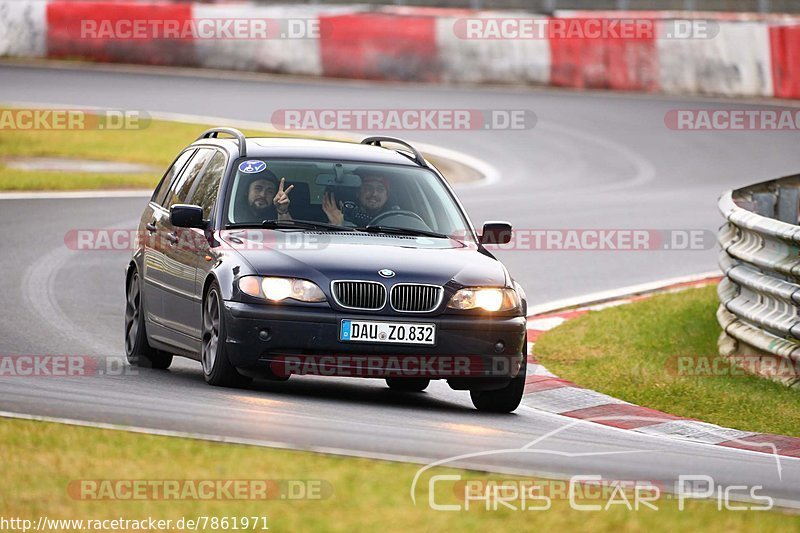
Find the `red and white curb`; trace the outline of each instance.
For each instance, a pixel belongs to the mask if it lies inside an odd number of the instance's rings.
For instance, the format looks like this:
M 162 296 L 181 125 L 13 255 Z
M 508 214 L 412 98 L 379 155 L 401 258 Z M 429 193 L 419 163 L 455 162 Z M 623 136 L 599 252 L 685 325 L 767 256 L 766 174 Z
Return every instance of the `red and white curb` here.
M 196 67 L 356 79 L 398 80 L 438 83 L 507 83 L 681 94 L 711 94 L 729 96 L 800 98 L 800 70 L 796 58 L 800 50 L 800 19 L 796 16 L 723 13 L 578 11 L 558 11 L 551 16 L 520 11 L 492 11 L 402 6 L 336 5 L 259 5 L 252 3 L 146 0 L 98 1 L 60 0 L 0 0 L 0 57 L 68 59 L 79 58 L 103 62 Z M 302 31 L 263 37 L 233 39 L 223 31 L 184 31 L 200 23 L 245 22 L 249 20 L 298 22 Z M 676 18 L 685 29 L 686 17 L 707 17 L 710 38 L 676 38 Z M 581 22 L 587 18 L 624 22 L 635 38 L 619 38 L 619 31 L 600 32 L 595 38 L 574 37 L 601 25 L 600 21 Z M 133 22 L 160 21 L 159 27 L 179 28 L 178 32 L 144 31 L 131 38 Z M 521 33 L 535 20 L 542 33 L 519 39 L 514 31 Z M 509 30 L 494 30 L 504 18 Z M 467 23 L 476 31 L 465 32 Z
M 529 317 L 527 325 L 529 348 L 528 366 L 523 405 L 567 417 L 640 433 L 791 457 L 800 458 L 800 438 L 788 436 L 750 432 L 727 428 L 693 419 L 673 415 L 620 400 L 599 392 L 584 388 L 570 381 L 554 375 L 538 362 L 533 353 L 533 347 L 541 335 L 567 321 L 593 311 L 635 302 L 659 293 L 673 292 L 710 285 L 720 281 L 719 273 L 704 276 L 673 280 L 666 284 L 656 285 L 646 291 L 631 290 L 626 296 L 618 296 L 601 300 L 590 297 L 584 298 L 586 304 L 535 314 Z

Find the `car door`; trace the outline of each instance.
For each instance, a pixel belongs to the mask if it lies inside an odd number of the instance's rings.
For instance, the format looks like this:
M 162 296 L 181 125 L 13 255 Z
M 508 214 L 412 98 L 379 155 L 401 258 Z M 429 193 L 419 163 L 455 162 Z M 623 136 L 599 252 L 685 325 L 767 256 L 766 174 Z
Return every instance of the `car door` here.
M 198 258 L 196 247 L 196 234 L 192 229 L 175 227 L 170 223 L 169 210 L 172 205 L 186 203 L 190 193 L 205 167 L 216 152 L 214 148 L 200 148 L 187 165 L 185 169 L 175 183 L 165 203 L 166 212 L 160 221 L 159 234 L 163 236 L 164 279 L 163 288 L 164 325 L 177 333 L 191 337 L 199 337 L 199 328 L 194 327 L 194 317 L 199 311 L 199 301 L 195 293 L 195 281 Z M 172 340 L 184 348 L 195 349 L 192 340 L 176 337 Z
M 194 147 L 181 152 L 162 178 L 141 218 L 139 230 L 139 237 L 142 241 L 142 272 L 144 300 L 144 313 L 148 322 L 160 322 L 164 321 L 163 310 L 164 258 L 163 254 L 162 237 L 158 232 L 159 227 L 163 225 L 163 218 L 168 215 L 163 206 L 174 182 L 181 174 L 187 163 L 196 151 Z
M 227 156 L 219 150 L 211 159 L 190 194 L 187 203 L 200 206 L 203 210 L 203 219 L 208 221 L 213 219 L 220 186 L 228 161 Z M 186 231 L 192 232 L 192 243 L 195 247 L 196 263 L 194 293 L 195 301 L 202 302 L 202 291 L 205 278 L 211 267 L 213 259 L 209 253 L 209 243 L 206 230 L 193 228 Z M 197 311 L 187 318 L 187 324 L 195 336 L 201 337 L 202 317 L 199 306 Z

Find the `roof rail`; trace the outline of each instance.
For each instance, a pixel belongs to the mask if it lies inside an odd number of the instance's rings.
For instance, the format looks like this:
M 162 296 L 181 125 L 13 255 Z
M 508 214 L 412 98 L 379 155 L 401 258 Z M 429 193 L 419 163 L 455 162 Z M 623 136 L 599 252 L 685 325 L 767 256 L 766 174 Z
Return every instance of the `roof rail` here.
M 200 135 L 197 140 L 208 138 L 218 138 L 218 133 L 224 133 L 235 137 L 239 145 L 239 157 L 246 157 L 247 153 L 246 146 L 246 139 L 243 133 L 237 129 L 226 127 L 215 127 L 207 130 Z
M 398 138 L 383 136 L 374 136 L 363 139 L 359 144 L 372 145 L 380 147 L 382 142 L 392 142 L 407 147 L 412 152 L 414 161 L 422 167 L 427 167 L 428 165 L 420 151 L 407 142 Z

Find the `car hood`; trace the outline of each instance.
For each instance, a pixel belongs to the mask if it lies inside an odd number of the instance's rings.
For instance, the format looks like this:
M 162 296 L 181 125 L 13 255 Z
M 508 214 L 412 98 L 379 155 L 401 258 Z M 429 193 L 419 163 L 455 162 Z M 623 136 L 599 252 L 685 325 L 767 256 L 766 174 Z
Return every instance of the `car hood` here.
M 451 281 L 463 286 L 503 286 L 507 284 L 506 270 L 499 261 L 480 252 L 475 244 L 463 244 L 453 240 L 356 233 L 328 233 L 268 231 L 260 232 L 228 230 L 220 233 L 220 239 L 242 256 L 251 267 L 254 274 L 305 278 L 326 286 L 330 280 L 382 280 L 378 270 L 389 269 L 396 274 L 390 278 L 392 282 L 414 282 L 444 285 Z

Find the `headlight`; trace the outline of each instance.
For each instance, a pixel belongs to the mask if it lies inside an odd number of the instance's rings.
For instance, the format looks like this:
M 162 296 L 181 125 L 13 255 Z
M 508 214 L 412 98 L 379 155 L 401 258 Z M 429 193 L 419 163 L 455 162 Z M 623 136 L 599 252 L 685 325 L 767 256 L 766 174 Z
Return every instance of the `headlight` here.
M 327 300 L 321 289 L 314 283 L 306 280 L 291 278 L 247 276 L 239 279 L 239 287 L 242 292 L 251 296 L 267 299 L 276 302 L 284 300 L 288 298 L 305 302 L 321 302 Z
M 506 288 L 466 288 L 458 291 L 451 299 L 448 305 L 449 308 L 465 310 L 479 308 L 492 312 L 501 311 L 510 311 L 519 308 L 520 304 L 520 299 L 514 289 Z

